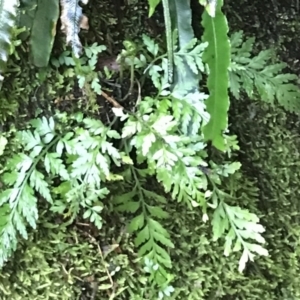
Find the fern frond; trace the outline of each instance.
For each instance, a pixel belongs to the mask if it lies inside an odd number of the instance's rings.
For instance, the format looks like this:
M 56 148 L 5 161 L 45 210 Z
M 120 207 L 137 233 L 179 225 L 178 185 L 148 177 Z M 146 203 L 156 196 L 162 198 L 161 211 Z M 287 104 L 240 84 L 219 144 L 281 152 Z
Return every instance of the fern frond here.
M 254 257 L 254 253 L 265 256 L 268 256 L 268 251 L 260 245 L 246 241 L 252 239 L 259 243 L 265 243 L 264 239 L 261 235 L 265 230 L 262 225 L 258 224 L 259 219 L 256 215 L 251 213 L 247 210 L 236 206 L 230 206 L 221 201 L 214 212 L 214 216 L 212 222 L 213 226 L 214 238 L 216 240 L 222 236 L 227 232 L 225 239 L 225 246 L 224 255 L 228 256 L 232 252 L 244 250 L 243 251 L 239 264 L 239 271 L 242 272 L 245 268 L 246 264 L 248 260 L 253 261 Z
M 297 84 L 298 77 L 295 74 L 285 73 L 286 64 L 281 62 L 277 63 L 273 63 L 274 57 L 274 50 L 264 50 L 255 56 L 252 54 L 255 38 L 250 38 L 243 41 L 243 32 L 239 31 L 231 36 L 232 54 L 232 59 L 229 76 L 230 76 L 230 90 L 235 98 L 239 99 L 241 90 L 244 90 L 247 94 L 249 98 L 256 98 L 257 94 L 261 100 L 267 103 L 274 105 L 276 102 L 290 112 L 295 112 L 300 111 L 300 89 Z
M 162 210 L 162 208 L 156 205 L 149 204 L 148 202 L 157 201 L 165 203 L 166 201 L 163 197 L 152 191 L 150 191 L 142 187 L 140 182 L 137 182 L 135 188 L 131 191 L 125 194 L 122 194 L 114 198 L 114 202 L 118 211 L 136 213 L 137 215 L 129 222 L 128 227 L 129 233 L 136 233 L 135 244 L 139 249 L 138 253 L 140 257 L 146 257 L 155 263 L 159 264 L 164 268 L 171 268 L 171 261 L 169 253 L 164 248 L 173 248 L 174 246 L 170 239 L 170 236 L 166 229 L 156 219 L 163 219 L 168 217 L 168 213 Z M 136 172 L 133 169 L 132 172 Z
M 2 176 L 4 184 L 8 184 L 12 187 L 6 190 L 0 194 L 0 213 L 3 217 L 0 226 L 0 266 L 1 268 L 16 248 L 17 242 L 17 231 L 23 238 L 27 239 L 27 233 L 25 220 L 29 223 L 31 227 L 35 228 L 38 216 L 37 205 L 37 200 L 34 194 L 34 189 L 30 186 L 29 181 L 34 171 L 35 167 L 31 158 L 23 156 L 24 160 L 19 164 L 14 167 L 20 171 L 16 172 L 11 170 L 12 173 L 7 172 Z M 43 180 L 43 178 L 39 178 L 39 183 L 46 189 L 41 192 L 48 198 L 48 192 L 49 190 L 47 185 Z M 10 162 L 10 166 L 14 166 L 14 162 Z M 36 187 L 36 180 L 35 182 L 31 182 Z M 51 196 L 47 199 L 51 202 Z
M 103 187 L 103 180 L 116 180 L 110 172 L 110 165 L 113 160 L 118 166 L 123 158 L 111 142 L 111 138 L 117 139 L 121 137 L 117 132 L 106 127 L 99 120 L 75 118 L 79 123 L 75 130 L 66 128 L 58 134 L 59 123 L 55 122 L 53 118 L 48 119 L 44 117 L 30 121 L 31 128 L 18 133 L 23 152 L 13 156 L 7 163 L 5 171 L 1 178 L 5 189 L 0 195 L 0 213 L 2 217 L 0 223 L 0 268 L 16 248 L 18 235 L 27 239 L 27 223 L 34 228 L 38 217 L 37 204 L 37 194 L 42 197 L 51 204 L 51 210 L 65 215 L 65 217 L 70 217 L 70 223 L 83 210 L 83 217 L 87 218 L 100 229 L 102 225 L 101 212 L 103 208 L 101 200 L 107 196 L 109 192 L 107 188 Z M 50 190 L 49 182 L 56 179 L 60 181 L 60 185 Z

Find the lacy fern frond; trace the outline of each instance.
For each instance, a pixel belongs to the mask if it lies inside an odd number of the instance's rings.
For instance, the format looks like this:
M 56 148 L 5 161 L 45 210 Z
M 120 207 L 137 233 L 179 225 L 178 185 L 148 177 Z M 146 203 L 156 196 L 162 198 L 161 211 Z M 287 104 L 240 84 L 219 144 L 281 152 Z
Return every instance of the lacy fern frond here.
M 109 191 L 102 183 L 114 177 L 110 172 L 111 161 L 120 167 L 121 156 L 117 150 L 110 141 L 111 138 L 117 139 L 121 137 L 116 131 L 106 127 L 101 121 L 88 118 L 82 119 L 82 126 L 77 127 L 74 133 L 67 132 L 57 145 L 58 152 L 61 153 L 64 151 L 68 158 L 68 167 L 70 180 L 62 181 L 60 185 L 53 190 L 59 200 L 57 200 L 51 210 L 61 213 L 65 213 L 65 217 L 70 217 L 70 223 L 74 220 L 80 210 L 84 210 L 83 217 L 90 220 L 100 229 L 102 225 L 101 217 L 99 215 L 103 208 L 101 201 L 108 195 Z
M 168 213 L 161 208 L 161 205 L 165 205 L 166 199 L 155 192 L 146 189 L 143 185 L 148 172 L 145 170 L 141 170 L 131 167 L 131 175 L 135 180 L 135 185 L 130 192 L 114 197 L 113 200 L 117 210 L 121 212 L 135 213 L 135 217 L 128 223 L 128 232 L 136 234 L 135 244 L 139 249 L 138 253 L 139 257 L 143 257 L 148 259 L 154 263 L 160 265 L 159 272 L 156 276 L 163 276 L 167 281 L 167 273 L 164 268 L 170 269 L 172 265 L 170 256 L 167 249 L 175 247 L 171 241 L 169 233 L 162 225 L 159 220 L 161 220 L 169 217 Z
M 177 67 L 182 74 L 184 76 L 185 76 L 187 72 L 184 65 L 184 59 L 192 71 L 192 72 L 197 75 L 201 72 L 204 73 L 205 69 L 202 59 L 202 56 L 204 51 L 208 45 L 208 43 L 201 43 L 199 44 L 197 39 L 195 38 L 194 38 L 182 48 L 178 50 L 178 51 L 174 53 L 174 62 Z
M 249 210 L 238 206 L 230 205 L 225 202 L 237 202 L 237 200 L 234 196 L 235 192 L 234 188 L 231 189 L 231 194 L 222 191 L 216 186 L 220 183 L 212 182 L 213 192 L 207 191 L 205 197 L 209 203 L 208 205 L 215 208 L 211 222 L 213 229 L 213 239 L 217 240 L 221 238 L 225 238 L 224 255 L 227 256 L 234 252 L 238 252 L 243 251 L 239 263 L 239 271 L 242 272 L 245 268 L 248 260 L 253 261 L 256 254 L 267 256 L 268 252 L 262 245 L 265 241 L 261 234 L 266 230 L 259 222 L 259 219 L 256 214 L 249 212 Z M 229 186 L 231 186 L 232 182 L 237 182 L 239 176 L 234 176 L 235 172 L 240 168 L 241 164 L 237 162 L 233 162 L 233 163 L 225 165 L 217 171 L 219 174 L 227 177 L 231 175 L 228 182 Z M 251 186 L 254 198 L 258 198 L 258 193 L 256 189 Z
M 237 206 L 231 206 L 221 201 L 214 213 L 212 222 L 213 226 L 214 238 L 216 240 L 225 234 L 225 246 L 224 255 L 227 256 L 232 252 L 243 251 L 239 263 L 239 271 L 242 272 L 245 268 L 246 264 L 248 260 L 253 261 L 254 257 L 254 253 L 265 256 L 268 256 L 268 251 L 260 245 L 247 240 L 252 239 L 259 243 L 265 243 L 264 239 L 261 235 L 265 230 L 262 225 L 258 224 L 259 218 L 254 214 L 245 209 L 243 209 Z
M 114 176 L 110 172 L 110 166 L 112 162 L 119 166 L 122 159 L 121 155 L 111 142 L 112 139 L 119 139 L 120 135 L 115 131 L 105 126 L 99 121 L 84 117 L 80 114 L 74 117 L 77 123 L 70 128 L 57 122 L 52 118 L 46 119 L 45 117 L 30 121 L 31 128 L 18 134 L 23 152 L 12 157 L 7 163 L 5 171 L 1 178 L 6 188 L 0 195 L 0 267 L 4 263 L 16 248 L 18 234 L 27 239 L 27 223 L 35 229 L 38 216 L 37 199 L 42 198 L 50 203 L 51 210 L 62 214 L 72 222 L 79 212 L 83 211 L 83 218 L 88 219 L 100 229 L 102 225 L 102 220 L 100 214 L 103 208 L 101 201 L 108 195 L 109 191 L 102 183 L 108 180 L 113 180 Z M 55 187 L 49 185 L 55 180 L 61 183 Z M 65 120 L 65 116 L 58 116 L 59 121 Z
M 274 59 L 274 51 L 270 50 L 264 50 L 255 56 L 252 53 L 255 40 L 254 38 L 249 38 L 244 41 L 243 32 L 239 31 L 231 36 L 231 42 L 232 60 L 230 68 L 230 89 L 234 97 L 238 99 L 240 96 L 240 91 L 244 90 L 250 98 L 255 98 L 257 93 L 264 102 L 274 104 L 276 101 L 288 111 L 293 112 L 300 111 L 300 90 L 296 83 L 298 78 L 295 74 L 285 73 L 284 69 L 288 66 L 284 63 L 273 63 Z
M 193 111 L 190 105 L 181 106 L 182 99 L 178 100 L 174 97 L 175 102 L 164 100 L 160 102 L 148 97 L 138 105 L 138 111 L 134 116 L 130 116 L 124 126 L 122 134 L 122 138 L 128 138 L 128 142 L 136 148 L 138 161 L 142 162 L 146 161 L 148 165 L 149 173 L 156 174 L 158 181 L 162 183 L 166 192 L 171 192 L 172 198 L 179 201 L 186 201 L 188 204 L 194 201 L 198 202 L 200 206 L 205 206 L 204 195 L 203 197 L 204 190 L 207 185 L 207 180 L 205 175 L 198 166 L 207 166 L 205 159 L 206 153 L 202 135 L 186 136 L 181 133 L 180 124 L 177 120 L 182 118 L 182 113 L 185 109 L 188 111 Z M 176 112 L 175 117 L 170 113 L 169 103 L 178 103 L 178 110 L 174 107 Z M 201 116 L 199 116 L 199 122 L 201 122 Z
M 215 210 L 213 222 L 214 236 L 217 240 L 221 235 L 226 236 L 225 252 L 227 256 L 231 250 L 231 245 L 237 240 L 234 251 L 244 250 L 240 264 L 240 270 L 244 269 L 247 259 L 253 259 L 253 253 L 266 254 L 266 250 L 257 244 L 246 241 L 250 238 L 259 243 L 263 240 L 261 235 L 262 229 L 254 215 L 245 210 L 241 210 L 226 203 L 223 193 L 216 187 L 222 183 L 222 177 L 232 176 L 240 167 L 239 162 L 225 163 L 221 166 L 208 159 L 205 137 L 201 131 L 209 121 L 210 117 L 206 109 L 206 100 L 208 96 L 198 91 L 191 92 L 188 85 L 181 84 L 171 91 L 167 78 L 167 61 L 163 55 L 158 56 L 160 49 L 153 40 L 144 35 L 143 39 L 147 49 L 154 58 L 146 69 L 159 93 L 156 97 L 145 97 L 136 106 L 136 112 L 122 115 L 122 120 L 126 120 L 122 130 L 123 146 L 128 157 L 134 146 L 137 166 L 143 165 L 145 169 L 135 171 L 141 176 L 156 176 L 156 180 L 161 184 L 165 191 L 173 200 L 185 202 L 190 208 L 199 207 L 203 213 L 202 220 L 206 222 L 209 218 L 207 211 L 209 205 Z M 153 243 L 160 242 L 166 246 L 170 246 L 166 240 L 166 232 L 155 222 L 149 221 L 149 211 L 136 198 L 142 199 L 146 197 L 138 187 L 140 179 L 132 175 L 129 181 L 136 183 L 132 191 L 115 200 L 119 210 L 136 214 L 130 225 L 130 230 L 137 233 L 136 245 L 144 248 L 140 251 L 140 255 L 149 255 L 157 261 L 163 261 L 154 250 Z M 206 44 L 197 44 L 196 40 L 192 39 L 185 48 L 174 54 L 176 69 L 183 72 L 181 56 L 192 65 L 191 69 L 199 73 L 203 71 L 202 52 L 207 50 Z M 212 133 L 215 138 L 221 137 L 223 142 L 221 148 L 230 156 L 233 149 L 238 149 L 237 143 L 234 137 L 227 136 L 223 131 L 227 129 L 223 122 L 222 128 L 214 127 Z M 225 51 L 229 51 L 227 37 L 227 25 L 218 5 L 218 13 L 223 27 L 221 33 L 224 44 L 218 43 L 207 52 L 213 55 L 216 47 L 220 58 L 224 46 Z M 222 66 L 222 71 L 227 77 L 218 95 L 225 97 L 221 114 L 222 122 L 227 118 L 227 111 L 223 109 L 226 105 L 228 81 L 228 64 Z M 136 70 L 146 65 L 148 56 L 142 55 L 134 61 Z M 249 58 L 252 42 L 248 41 L 240 48 L 247 54 L 240 60 Z M 220 192 L 217 196 L 213 196 L 213 204 L 209 203 L 211 196 L 210 187 Z M 266 54 L 260 54 L 259 61 L 268 61 Z M 214 74 L 210 74 L 214 78 L 219 75 L 213 62 Z M 161 231 L 163 236 L 156 234 L 157 241 L 154 237 L 156 232 L 154 228 Z M 197 62 L 192 54 L 193 50 L 199 56 Z M 216 102 L 211 101 L 211 109 L 218 106 Z M 250 64 L 253 69 L 257 68 L 255 61 Z M 213 123 L 218 122 L 217 114 L 215 114 Z M 211 21 L 207 15 L 206 23 Z M 211 25 L 206 24 L 212 31 Z M 256 229 L 251 229 L 252 224 Z
M 209 119 L 209 115 L 206 110 L 205 101 L 209 96 L 199 91 L 192 86 L 194 80 L 182 80 L 178 84 L 173 87 L 172 92 L 170 92 L 170 86 L 168 83 L 168 62 L 164 55 L 159 56 L 160 50 L 159 45 L 149 37 L 144 35 L 143 40 L 148 52 L 154 57 L 153 61 L 146 69 L 148 71 L 154 85 L 160 92 L 162 99 L 152 99 L 148 96 L 142 104 L 146 106 L 157 104 L 157 109 L 163 113 L 173 109 L 173 114 L 180 125 L 180 129 L 184 135 L 194 135 L 199 133 L 200 127 L 208 123 Z M 204 71 L 204 65 L 202 61 L 202 56 L 203 52 L 207 46 L 207 43 L 201 43 L 195 38 L 180 49 L 176 49 L 174 56 L 174 63 L 176 67 L 176 72 L 180 73 L 181 77 L 185 77 L 188 72 L 190 77 L 196 76 L 198 81 Z M 135 58 L 135 63 L 138 68 L 145 63 L 142 59 Z M 153 64 L 157 59 L 161 59 L 161 64 Z
M 37 170 L 37 164 L 43 160 L 44 156 L 57 141 L 57 136 L 54 135 L 54 129 L 51 125 L 52 121 L 48 122 L 45 118 L 40 121 L 41 128 L 37 129 L 32 132 L 29 130 L 20 132 L 19 137 L 24 148 L 25 152 L 14 156 L 8 162 L 5 172 L 2 177 L 3 183 L 9 188 L 0 193 L 0 213 L 3 217 L 0 227 L 0 267 L 4 263 L 16 248 L 17 240 L 17 232 L 24 238 L 27 238 L 26 221 L 31 227 L 35 228 L 38 217 L 36 191 L 50 203 L 52 202 L 52 198 L 50 194 L 49 186 L 43 174 Z
M 147 163 L 148 169 L 144 171 L 150 176 L 156 174 L 157 181 L 161 183 L 165 190 L 174 200 L 183 201 L 191 207 L 201 207 L 203 212 L 203 220 L 207 220 L 207 205 L 215 208 L 214 217 L 212 221 L 215 240 L 225 235 L 225 255 L 233 251 L 243 251 L 239 266 L 240 271 L 244 270 L 247 260 L 253 260 L 254 252 L 263 255 L 267 255 L 267 251 L 258 244 L 247 241 L 250 237 L 260 244 L 264 241 L 261 234 L 264 230 L 258 222 L 258 218 L 246 210 L 225 203 L 225 193 L 219 190 L 216 185 L 220 185 L 222 177 L 227 177 L 235 173 L 240 167 L 239 162 L 228 163 L 222 166 L 217 165 L 212 162 L 208 165 L 205 159 L 207 155 L 205 149 L 206 145 L 202 136 L 198 135 L 191 137 L 181 133 L 179 124 L 175 118 L 183 113 L 178 111 L 174 116 L 170 114 L 169 101 L 164 98 L 160 103 L 149 97 L 141 102 L 135 115 L 128 116 L 122 135 L 126 142 L 136 148 L 138 163 Z M 150 250 L 145 238 L 150 239 L 149 227 L 145 226 L 145 217 L 141 214 L 133 220 L 135 230 L 141 228 L 143 239 L 137 239 L 138 245 L 145 243 L 146 249 Z M 141 208 L 135 202 L 130 204 L 133 213 Z M 214 193 L 210 195 L 207 190 L 211 186 L 215 187 Z M 211 197 L 213 200 L 213 204 L 208 203 Z M 133 194 L 138 193 L 134 190 Z M 231 247 L 234 242 L 233 250 Z M 130 193 L 129 198 L 133 196 Z

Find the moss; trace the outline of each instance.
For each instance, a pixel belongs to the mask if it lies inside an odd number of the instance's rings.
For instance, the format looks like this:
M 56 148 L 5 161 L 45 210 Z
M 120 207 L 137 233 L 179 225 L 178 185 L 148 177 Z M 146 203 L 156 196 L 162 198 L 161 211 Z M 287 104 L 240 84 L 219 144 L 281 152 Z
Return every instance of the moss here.
M 266 258 L 257 258 L 254 263 L 249 264 L 244 274 L 239 274 L 237 270 L 239 254 L 228 257 L 223 256 L 223 246 L 211 239 L 212 234 L 209 222 L 204 224 L 199 210 L 188 211 L 185 205 L 170 202 L 166 208 L 172 217 L 163 225 L 170 230 L 175 247 L 171 253 L 174 263 L 176 299 L 200 300 L 219 299 L 229 300 L 256 299 L 279 299 L 292 300 L 300 298 L 300 287 L 298 283 L 300 222 L 299 210 L 299 158 L 300 140 L 298 132 L 299 118 L 278 109 L 273 109 L 261 104 L 241 100 L 233 104 L 230 113 L 232 132 L 238 135 L 241 147 L 237 159 L 243 163 L 242 170 L 224 183 L 223 188 L 234 194 L 238 200 L 234 204 L 245 207 L 258 214 L 266 228 L 265 236 L 270 256 Z M 122 228 L 127 222 L 111 212 L 105 211 L 103 231 L 97 232 L 89 225 L 75 224 L 67 228 L 47 210 L 42 215 L 37 232 L 31 232 L 28 241 L 21 241 L 14 256 L 0 273 L 0 299 L 6 300 L 89 299 L 111 299 L 114 292 L 116 299 L 149 299 L 147 280 L 137 261 L 136 250 L 133 246 L 132 238 L 122 232 Z M 261 33 L 258 38 L 263 45 L 278 39 L 262 29 L 269 26 L 267 18 L 275 19 L 276 11 L 263 16 L 253 13 L 253 6 L 262 11 L 260 1 L 235 4 L 231 3 L 232 10 L 229 14 L 229 23 L 233 24 L 232 29 L 242 29 L 250 34 Z M 35 81 L 28 91 L 21 90 L 27 85 L 28 74 L 20 67 L 16 73 L 11 74 L 1 97 L 5 99 L 0 103 L 0 119 L 2 123 L 15 116 L 22 104 L 27 104 L 39 82 Z M 120 46 L 118 34 L 116 17 L 112 7 L 99 2 L 94 5 L 101 5 L 101 9 L 106 9 L 108 18 L 97 19 L 91 15 L 91 32 L 102 32 L 95 38 L 98 42 L 107 38 L 108 44 Z M 144 5 L 141 15 L 135 16 L 139 26 L 129 18 L 124 20 L 132 36 L 138 36 L 140 32 L 134 32 L 135 28 L 142 29 L 146 18 Z M 55 75 L 52 83 L 49 81 L 55 90 L 66 82 L 55 83 Z M 241 16 L 234 24 L 234 13 L 238 11 Z M 280 42 L 283 46 L 286 40 L 281 36 Z M 276 24 L 272 24 L 269 30 L 271 32 Z M 274 4 L 265 4 L 269 9 Z M 20 115 L 28 113 L 27 108 Z M 130 15 L 130 6 L 126 13 Z M 97 244 L 101 245 L 100 252 Z

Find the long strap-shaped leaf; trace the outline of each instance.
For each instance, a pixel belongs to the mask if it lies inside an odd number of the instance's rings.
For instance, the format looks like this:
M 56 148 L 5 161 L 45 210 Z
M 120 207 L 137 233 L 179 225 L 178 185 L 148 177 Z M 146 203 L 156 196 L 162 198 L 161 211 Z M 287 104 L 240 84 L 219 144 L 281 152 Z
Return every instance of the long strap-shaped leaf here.
M 49 61 L 52 50 L 53 45 L 56 32 L 56 27 L 59 16 L 59 4 L 58 0 L 38 0 L 37 4 L 38 3 L 31 31 L 30 43 L 31 49 L 31 54 L 33 63 L 38 67 L 43 67 L 47 66 Z
M 17 12 L 18 0 L 0 0 L 0 83 L 2 80 L 2 74 L 5 70 L 6 63 L 8 59 L 9 55 L 9 50 L 11 42 L 12 32 L 13 28 L 15 25 L 17 17 Z
M 17 27 L 20 28 L 25 27 L 27 31 L 24 31 L 17 36 L 22 40 L 25 40 L 30 36 L 34 21 L 36 12 L 38 5 L 38 0 L 22 0 L 19 7 L 18 12 L 18 20 Z
M 178 39 L 179 49 L 184 48 L 194 37 L 194 32 L 192 27 L 192 23 L 191 8 L 188 0 L 173 0 L 169 1 L 169 5 L 170 9 L 172 25 L 172 30 L 177 29 L 178 33 Z M 187 63 L 185 58 L 183 58 L 183 63 L 185 67 L 185 72 L 183 72 L 175 66 L 174 73 L 174 86 L 183 86 L 188 89 L 188 87 L 193 90 L 198 88 L 199 77 L 191 70 Z
M 173 57 L 174 53 L 173 45 L 172 32 L 171 17 L 170 15 L 169 0 L 162 0 L 164 13 L 164 17 L 166 34 L 167 47 L 168 59 L 169 64 L 168 67 L 168 74 L 169 82 L 172 83 L 173 81 L 173 65 L 174 61 Z
M 226 18 L 221 9 L 223 4 L 223 0 L 218 0 L 215 17 L 211 17 L 205 10 L 202 17 L 202 24 L 204 28 L 204 33 L 203 38 L 204 42 L 208 42 L 208 46 L 205 51 L 203 57 L 203 61 L 209 66 L 209 74 L 207 84 L 210 95 L 206 102 L 207 110 L 210 115 L 210 120 L 207 125 L 202 129 L 206 140 L 210 140 L 215 147 L 221 151 L 225 151 L 225 144 L 223 135 L 223 131 L 227 129 L 228 123 L 228 114 L 229 104 L 228 87 L 229 83 L 228 76 L 228 70 L 230 63 L 230 43 L 227 35 L 228 31 L 228 27 Z
M 173 83 L 174 59 L 173 60 L 174 53 L 173 40 L 172 31 L 172 27 L 171 14 L 170 5 L 172 5 L 173 0 L 171 0 L 171 4 L 169 0 L 148 0 L 149 6 L 149 16 L 150 18 L 153 14 L 157 5 L 162 1 L 164 14 L 165 27 L 166 37 L 167 46 L 168 66 L 168 75 L 169 83 Z M 173 13 L 174 15 L 174 11 L 173 9 Z

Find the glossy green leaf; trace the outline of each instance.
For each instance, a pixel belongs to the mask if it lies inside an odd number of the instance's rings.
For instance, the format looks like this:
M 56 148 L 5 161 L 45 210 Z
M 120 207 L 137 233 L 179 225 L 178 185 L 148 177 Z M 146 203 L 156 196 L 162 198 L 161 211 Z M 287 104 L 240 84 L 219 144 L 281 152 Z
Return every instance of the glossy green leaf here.
M 203 131 L 206 140 L 210 140 L 215 147 L 220 150 L 225 150 L 225 143 L 223 135 L 224 130 L 226 130 L 228 125 L 228 116 L 229 102 L 228 89 L 229 83 L 228 74 L 228 70 L 230 63 L 230 43 L 227 35 L 228 31 L 228 27 L 226 18 L 221 9 L 223 4 L 223 0 L 218 0 L 215 17 L 213 18 L 205 11 L 202 17 L 202 23 L 204 30 L 203 41 L 208 42 L 208 46 L 205 50 L 203 56 L 203 61 L 209 66 L 209 73 L 207 82 L 207 86 L 209 90 L 209 97 L 206 101 L 207 110 L 210 115 L 209 123 L 204 126 Z

